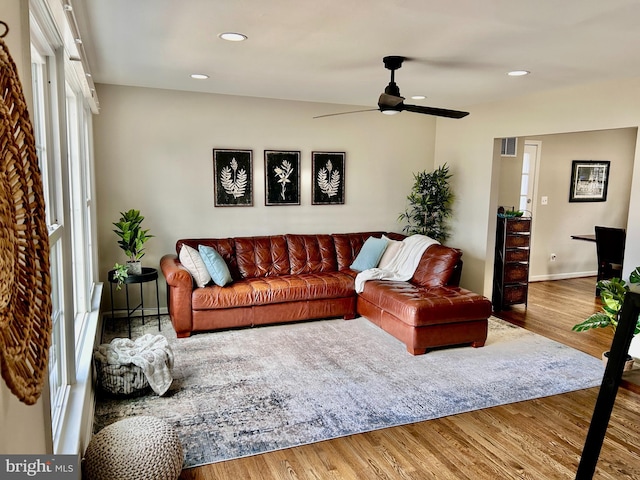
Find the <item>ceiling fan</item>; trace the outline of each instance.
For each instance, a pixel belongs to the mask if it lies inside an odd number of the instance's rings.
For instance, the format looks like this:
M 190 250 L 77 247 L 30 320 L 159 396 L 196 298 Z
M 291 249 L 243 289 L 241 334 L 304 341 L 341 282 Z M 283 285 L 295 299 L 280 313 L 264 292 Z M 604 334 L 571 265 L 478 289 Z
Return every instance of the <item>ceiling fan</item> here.
M 312 118 L 320 118 L 339 115 L 364 112 L 377 110 L 387 114 L 393 114 L 405 111 L 457 119 L 467 116 L 468 112 L 414 105 L 408 105 L 404 103 L 405 98 L 400 95 L 399 88 L 395 82 L 395 71 L 401 67 L 406 58 L 401 56 L 387 56 L 383 58 L 383 62 L 386 68 L 391 71 L 391 77 L 390 82 L 380 96 L 378 102 L 378 108 L 322 115 Z

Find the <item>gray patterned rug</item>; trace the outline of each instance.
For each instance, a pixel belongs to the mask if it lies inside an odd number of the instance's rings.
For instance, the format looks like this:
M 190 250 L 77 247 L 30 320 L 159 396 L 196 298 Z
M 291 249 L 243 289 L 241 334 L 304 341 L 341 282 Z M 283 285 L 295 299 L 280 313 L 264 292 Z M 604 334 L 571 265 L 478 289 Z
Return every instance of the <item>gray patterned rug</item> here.
M 162 334 L 167 336 L 175 354 L 174 381 L 167 395 L 159 397 L 152 393 L 132 399 L 98 398 L 95 415 L 95 431 L 119 419 L 134 415 L 153 415 L 164 419 L 175 426 L 185 448 L 185 468 L 311 443 L 333 438 L 596 386 L 601 382 L 603 370 L 600 360 L 492 317 L 487 344 L 482 348 L 461 347 L 438 350 L 414 357 L 407 353 L 403 344 L 363 318 L 346 321 L 338 319 L 200 334 L 177 340 L 167 317 L 163 317 Z M 157 333 L 157 322 L 151 321 L 143 328 L 135 327 L 133 337 L 146 333 Z M 106 331 L 112 337 L 119 333 Z

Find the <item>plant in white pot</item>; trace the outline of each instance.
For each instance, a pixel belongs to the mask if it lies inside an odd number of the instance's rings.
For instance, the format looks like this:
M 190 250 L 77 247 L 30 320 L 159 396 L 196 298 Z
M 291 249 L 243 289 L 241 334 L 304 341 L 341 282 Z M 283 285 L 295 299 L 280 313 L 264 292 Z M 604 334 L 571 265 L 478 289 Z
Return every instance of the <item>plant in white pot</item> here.
M 620 312 L 626 295 L 630 290 L 629 285 L 623 280 L 619 278 L 613 278 L 609 280 L 602 280 L 597 283 L 600 294 L 602 305 L 602 310 L 593 314 L 582 322 L 573 326 L 572 330 L 580 332 L 596 328 L 611 328 L 614 334 L 618 325 Z M 629 277 L 629 284 L 640 284 L 640 267 L 636 267 Z M 627 371 L 633 368 L 634 358 L 628 355 L 624 370 Z M 636 321 L 634 335 L 640 334 L 640 316 Z M 603 360 L 605 363 L 609 352 L 603 352 Z
M 139 210 L 132 209 L 125 212 L 120 212 L 121 216 L 120 220 L 113 224 L 116 228 L 115 232 L 119 238 L 118 244 L 130 260 L 127 261 L 128 273 L 136 275 L 142 273 L 142 268 L 140 260 L 144 255 L 144 245 L 153 235 L 148 234 L 149 230 L 143 230 L 140 225 L 144 219 Z

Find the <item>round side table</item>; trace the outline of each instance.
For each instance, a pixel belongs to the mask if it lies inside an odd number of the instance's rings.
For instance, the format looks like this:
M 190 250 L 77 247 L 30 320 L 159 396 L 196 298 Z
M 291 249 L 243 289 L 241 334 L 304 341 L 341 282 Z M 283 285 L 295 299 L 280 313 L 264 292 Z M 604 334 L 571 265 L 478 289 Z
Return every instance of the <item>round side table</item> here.
M 123 282 L 125 285 L 129 339 L 131 336 L 131 318 L 142 318 L 142 324 L 144 325 L 145 316 L 144 311 L 144 307 L 143 284 L 147 282 L 155 281 L 156 298 L 156 302 L 158 325 L 158 330 L 161 331 L 161 325 L 159 301 L 158 274 L 157 269 L 149 267 L 142 267 L 142 274 L 129 274 L 127 278 Z M 130 308 L 129 284 L 140 284 L 140 302 L 136 307 Z M 115 270 L 108 271 L 108 281 L 110 282 L 111 304 L 111 319 L 114 320 L 114 307 L 113 286 L 119 282 L 114 278 Z M 141 315 L 136 316 L 132 315 L 140 308 Z

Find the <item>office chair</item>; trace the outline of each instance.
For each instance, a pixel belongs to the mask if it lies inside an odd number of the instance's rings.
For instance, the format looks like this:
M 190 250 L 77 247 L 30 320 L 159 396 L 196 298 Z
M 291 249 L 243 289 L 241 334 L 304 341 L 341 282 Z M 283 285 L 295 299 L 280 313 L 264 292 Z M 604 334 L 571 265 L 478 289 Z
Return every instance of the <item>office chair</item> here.
M 621 278 L 622 274 L 623 262 L 626 238 L 626 229 L 595 226 L 597 258 L 598 262 L 597 281 L 609 279 L 616 277 Z M 599 295 L 599 290 L 596 288 L 596 295 Z

